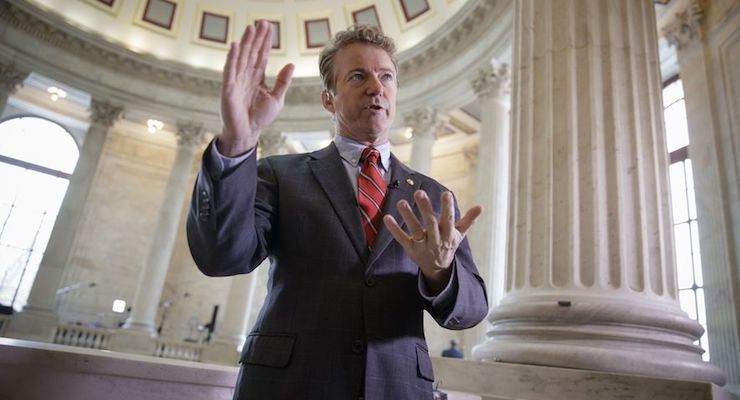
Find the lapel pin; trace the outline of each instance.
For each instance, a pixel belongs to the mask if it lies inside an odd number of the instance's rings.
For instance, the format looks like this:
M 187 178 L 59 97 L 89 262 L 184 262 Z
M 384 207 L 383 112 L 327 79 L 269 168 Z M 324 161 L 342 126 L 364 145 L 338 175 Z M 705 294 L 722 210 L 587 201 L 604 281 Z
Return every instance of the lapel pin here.
M 414 184 L 414 180 L 411 178 L 406 178 L 406 181 L 408 184 L 413 186 Z

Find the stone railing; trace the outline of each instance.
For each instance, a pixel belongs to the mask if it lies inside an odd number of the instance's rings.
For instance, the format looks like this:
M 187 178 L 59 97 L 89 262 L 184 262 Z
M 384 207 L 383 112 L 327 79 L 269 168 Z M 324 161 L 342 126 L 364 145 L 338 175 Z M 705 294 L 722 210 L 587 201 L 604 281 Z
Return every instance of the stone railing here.
M 109 330 L 84 327 L 80 326 L 59 324 L 54 330 L 52 336 L 52 343 L 78 347 L 97 349 L 103 350 L 107 349 L 110 341 L 111 333 Z
M 155 350 L 153 355 L 157 357 L 181 360 L 190 361 L 200 361 L 202 352 L 204 346 L 200 344 L 182 342 L 158 339 L 156 342 Z

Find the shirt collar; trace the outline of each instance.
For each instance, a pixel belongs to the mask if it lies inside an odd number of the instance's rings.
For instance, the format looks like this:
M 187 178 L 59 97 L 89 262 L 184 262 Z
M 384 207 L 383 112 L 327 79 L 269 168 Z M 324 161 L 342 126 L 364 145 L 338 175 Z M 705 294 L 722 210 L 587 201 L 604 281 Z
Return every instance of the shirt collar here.
M 336 133 L 333 140 L 338 150 L 340 155 L 343 159 L 354 167 L 358 166 L 362 152 L 367 146 L 354 140 Z M 390 142 L 386 141 L 385 143 L 373 147 L 380 152 L 380 168 L 385 172 L 389 171 L 390 164 Z

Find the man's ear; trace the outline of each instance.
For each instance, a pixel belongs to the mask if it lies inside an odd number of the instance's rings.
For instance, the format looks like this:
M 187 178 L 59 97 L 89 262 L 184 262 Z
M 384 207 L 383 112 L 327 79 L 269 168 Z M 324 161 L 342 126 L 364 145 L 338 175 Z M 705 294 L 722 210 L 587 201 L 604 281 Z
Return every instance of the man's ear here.
M 334 96 L 329 90 L 325 89 L 321 91 L 321 99 L 323 107 L 329 112 L 333 114 L 335 113 L 335 110 L 333 102 Z

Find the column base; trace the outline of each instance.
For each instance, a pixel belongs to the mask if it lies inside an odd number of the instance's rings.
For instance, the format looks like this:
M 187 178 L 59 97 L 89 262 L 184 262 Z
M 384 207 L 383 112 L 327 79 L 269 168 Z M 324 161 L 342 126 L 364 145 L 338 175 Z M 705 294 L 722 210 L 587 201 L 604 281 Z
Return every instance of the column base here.
M 204 348 L 201 354 L 201 362 L 234 366 L 238 365 L 240 354 L 237 349 L 238 344 L 231 340 L 215 338 Z
M 488 339 L 473 349 L 472 355 L 474 360 L 550 366 L 708 382 L 724 385 L 726 379 L 724 373 L 717 367 L 703 361 L 701 357 L 703 350 L 693 343 L 701 334 L 703 330 L 697 322 L 689 318 L 679 309 L 674 310 L 667 308 L 663 310 L 646 308 L 629 301 L 619 302 L 602 302 L 571 297 L 568 302 L 549 301 L 513 300 L 490 311 L 488 319 L 492 326 L 487 334 Z
M 435 379 L 442 391 L 449 393 L 454 391 L 470 395 L 456 397 L 461 399 L 476 398 L 484 400 L 551 400 L 556 399 L 579 400 L 707 400 L 738 400 L 735 396 L 726 389 L 712 383 L 651 377 L 629 374 L 622 374 L 562 368 L 493 362 L 482 362 L 432 357 L 432 361 Z
M 119 329 L 111 338 L 109 346 L 110 350 L 119 352 L 145 355 L 152 356 L 154 353 L 156 345 L 156 336 L 151 333 L 145 331 L 130 329 Z
M 58 318 L 56 314 L 50 310 L 28 306 L 20 312 L 12 316 L 7 330 L 5 336 L 12 338 L 41 342 L 52 342 L 53 333 L 58 323 Z

